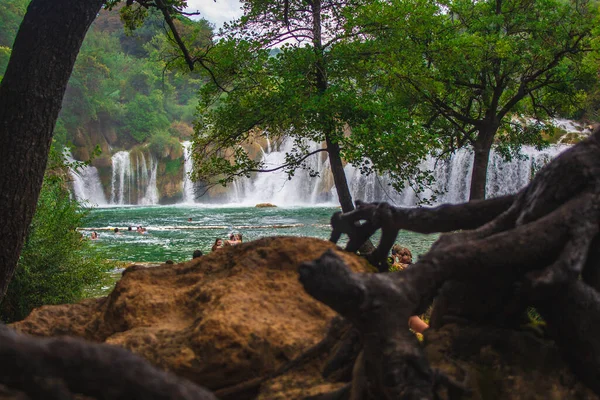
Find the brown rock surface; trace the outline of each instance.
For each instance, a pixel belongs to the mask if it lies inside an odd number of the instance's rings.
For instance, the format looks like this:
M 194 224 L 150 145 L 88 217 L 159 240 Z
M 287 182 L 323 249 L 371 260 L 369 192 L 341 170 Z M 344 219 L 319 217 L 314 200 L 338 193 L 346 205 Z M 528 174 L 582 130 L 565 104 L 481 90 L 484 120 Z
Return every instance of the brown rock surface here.
M 43 336 L 63 333 L 122 346 L 142 355 L 154 364 L 213 390 L 268 374 L 300 354 L 321 339 L 334 312 L 305 293 L 298 280 L 297 267 L 301 262 L 314 259 L 326 250 L 335 246 L 329 242 L 312 238 L 272 237 L 222 249 L 186 263 L 149 268 L 137 266 L 127 269 L 111 294 L 103 301 L 87 301 L 76 305 L 46 306 L 36 310 L 25 320 L 12 326 L 21 331 Z M 367 271 L 368 263 L 357 256 L 339 251 L 353 270 Z

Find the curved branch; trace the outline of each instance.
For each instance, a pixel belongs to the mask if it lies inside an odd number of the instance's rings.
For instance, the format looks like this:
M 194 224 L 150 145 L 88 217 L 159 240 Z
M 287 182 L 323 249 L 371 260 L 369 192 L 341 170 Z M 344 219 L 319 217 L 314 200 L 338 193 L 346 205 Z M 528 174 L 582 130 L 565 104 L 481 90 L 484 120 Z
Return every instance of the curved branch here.
M 305 155 L 301 158 L 292 163 L 287 163 L 275 168 L 269 169 L 250 169 L 245 171 L 250 172 L 257 172 L 261 173 L 272 172 L 287 168 L 287 167 L 292 166 L 301 162 L 313 155 L 322 152 L 324 152 L 329 151 L 325 148 L 322 148 L 309 153 Z
M 185 60 L 191 72 L 194 70 L 194 61 L 190 55 L 188 50 L 181 38 L 175 26 L 171 15 L 168 9 L 163 0 L 155 0 L 155 4 L 162 14 L 170 28 L 173 35 L 174 39 L 182 52 Z

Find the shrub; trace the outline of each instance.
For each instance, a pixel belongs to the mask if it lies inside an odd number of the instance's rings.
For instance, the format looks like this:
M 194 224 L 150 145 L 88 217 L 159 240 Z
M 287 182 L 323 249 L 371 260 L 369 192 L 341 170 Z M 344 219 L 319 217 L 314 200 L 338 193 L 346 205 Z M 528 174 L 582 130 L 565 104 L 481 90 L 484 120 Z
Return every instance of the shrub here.
M 27 236 L 15 274 L 8 288 L 7 294 L 0 305 L 0 318 L 5 322 L 17 321 L 27 316 L 34 308 L 47 304 L 58 304 L 75 302 L 85 297 L 87 289 L 108 278 L 107 271 L 113 268 L 112 264 L 105 260 L 96 252 L 88 239 L 84 239 L 76 229 L 86 214 L 86 210 L 75 200 L 71 198 L 64 182 L 60 177 L 47 174 L 39 198 L 36 211 Z
M 167 133 L 163 132 L 152 135 L 149 141 L 149 148 L 150 152 L 160 159 L 169 158 L 173 160 L 181 158 L 183 155 L 183 148 L 181 144 L 177 138 L 169 136 Z

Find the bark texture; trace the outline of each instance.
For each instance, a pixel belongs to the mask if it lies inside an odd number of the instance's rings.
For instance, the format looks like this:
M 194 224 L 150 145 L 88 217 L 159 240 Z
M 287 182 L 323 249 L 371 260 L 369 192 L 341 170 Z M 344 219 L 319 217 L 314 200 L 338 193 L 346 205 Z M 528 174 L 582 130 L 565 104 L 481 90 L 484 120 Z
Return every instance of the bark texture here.
M 18 260 L 27 229 L 32 219 L 41 187 L 54 127 L 61 107 L 63 97 L 75 60 L 87 31 L 103 4 L 103 0 L 32 0 L 16 37 L 10 60 L 0 87 L 0 173 L 0 236 L 2 240 L 0 248 L 0 299 L 4 296 Z
M 116 346 L 89 343 L 79 339 L 69 338 L 59 338 L 41 339 L 18 334 L 6 326 L 0 325 L 0 384 L 22 391 L 33 399 L 73 399 L 80 395 L 91 396 L 98 399 L 147 400 L 147 399 L 216 400 L 215 396 L 206 390 L 190 382 L 154 368 L 144 359 L 126 350 Z
M 463 387 L 431 369 L 427 358 L 405 326 L 409 316 L 423 313 L 433 303 L 430 326 L 437 330 L 449 323 L 485 325 L 513 329 L 521 325 L 526 307 L 534 305 L 548 324 L 548 330 L 576 375 L 596 393 L 600 395 L 600 296 L 598 289 L 600 210 L 600 129 L 596 129 L 589 138 L 570 148 L 543 168 L 528 186 L 515 195 L 457 205 L 447 205 L 431 209 L 409 209 L 393 207 L 385 203 L 358 203 L 356 210 L 349 213 L 336 213 L 332 218 L 332 241 L 336 242 L 343 233 L 349 236 L 347 250 L 354 251 L 377 230 L 381 228 L 381 238 L 377 249 L 367 257 L 383 272 L 387 270 L 386 257 L 401 228 L 421 232 L 447 232 L 463 228 L 460 232 L 443 234 L 417 263 L 404 271 L 371 275 L 350 272 L 336 255 L 329 252 L 313 262 L 303 264 L 300 269 L 300 279 L 309 294 L 328 305 L 350 321 L 360 331 L 363 342 L 362 354 L 359 358 L 365 373 L 353 379 L 367 378 L 356 398 L 396 399 L 437 398 L 441 390 L 451 399 L 450 393 L 460 393 Z

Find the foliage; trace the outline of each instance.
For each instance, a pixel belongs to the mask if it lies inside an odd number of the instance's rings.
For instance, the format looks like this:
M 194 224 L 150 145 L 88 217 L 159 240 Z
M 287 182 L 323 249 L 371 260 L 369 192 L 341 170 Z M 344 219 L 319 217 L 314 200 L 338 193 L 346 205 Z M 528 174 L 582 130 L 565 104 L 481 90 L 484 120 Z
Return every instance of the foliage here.
M 42 187 L 35 215 L 29 230 L 15 274 L 10 284 L 6 295 L 0 304 L 0 317 L 5 322 L 20 320 L 29 314 L 32 309 L 47 304 L 58 304 L 75 302 L 85 297 L 89 288 L 102 282 L 107 278 L 106 272 L 115 267 L 109 262 L 104 260 L 101 254 L 96 252 L 91 242 L 76 230 L 87 213 L 85 208 L 70 196 L 62 170 L 56 164 L 56 154 L 51 162 Z
M 160 159 L 165 158 L 169 158 L 172 160 L 177 160 L 180 164 L 180 159 L 183 155 L 183 148 L 181 144 L 177 138 L 169 136 L 166 132 L 154 134 L 150 139 L 148 144 L 150 152 Z
M 2 0 L 2 10 L 0 13 L 0 47 L 12 47 L 17 31 L 27 7 L 29 0 Z M 4 66 L 0 71 L 4 71 Z
M 115 9 L 101 12 L 86 36 L 69 82 L 55 133 L 59 133 L 60 142 L 64 145 L 74 140 L 78 131 L 88 135 L 94 134 L 87 127 L 93 122 L 101 122 L 101 127 L 109 127 L 118 133 L 117 142 L 111 142 L 112 146 L 129 148 L 139 143 L 143 143 L 157 132 L 169 132 L 168 128 L 173 121 L 191 125 L 197 104 L 196 93 L 202 82 L 197 74 L 166 68 L 175 66 L 173 61 L 176 51 L 165 34 L 163 16 L 158 10 L 148 9 L 146 19 L 139 19 L 136 31 L 124 30 L 119 16 L 127 12 L 123 2 L 113 1 L 107 4 Z M 9 0 L 0 10 L 0 78 L 10 55 L 10 47 L 29 0 Z M 194 21 L 182 17 L 174 21 L 189 45 L 200 47 L 208 45 L 212 39 L 212 28 L 206 20 Z M 183 2 L 166 2 L 175 7 L 183 6 Z M 93 138 L 90 143 L 99 143 Z M 132 7 L 139 7 L 136 2 Z
M 162 103 L 162 93 L 156 91 L 150 96 L 136 95 L 133 100 L 126 105 L 125 112 L 125 131 L 139 143 L 143 142 L 154 134 L 166 131 L 169 126 L 169 121 L 166 114 L 156 109 L 156 104 Z
M 11 54 L 11 49 L 8 47 L 4 46 L 0 46 L 0 82 L 2 79 L 2 77 L 5 70 L 8 64 L 9 59 Z
M 425 127 L 438 135 L 444 148 L 452 150 L 465 145 L 473 146 L 477 156 L 486 157 L 494 139 L 514 148 L 524 144 L 543 144 L 542 132 L 534 126 L 523 128 L 513 123 L 513 116 L 527 115 L 544 122 L 559 111 L 572 112 L 585 96 L 582 88 L 594 84 L 597 67 L 583 62 L 585 54 L 591 50 L 591 40 L 598 16 L 596 4 L 587 0 L 491 1 L 446 0 L 442 1 L 405 0 L 399 1 L 377 1 L 362 9 L 350 23 L 348 29 L 354 31 L 358 25 L 368 32 L 380 50 L 371 60 L 370 71 L 384 70 L 389 73 L 380 75 L 379 84 L 409 96 L 416 106 L 411 109 L 412 116 L 421 121 Z
M 377 89 L 370 73 L 366 74 L 362 65 L 378 50 L 362 43 L 362 36 L 342 30 L 347 17 L 369 2 L 352 2 L 316 1 L 309 4 L 299 1 L 288 2 L 286 8 L 279 2 L 248 1 L 244 3 L 245 14 L 237 23 L 227 27 L 229 35 L 211 49 L 211 79 L 202 89 L 194 141 L 195 179 L 226 184 L 241 175 L 247 176 L 255 170 L 265 170 L 260 160 L 253 158 L 241 145 L 251 143 L 258 136 L 268 136 L 271 140 L 284 136 L 291 137 L 296 144 L 294 152 L 286 155 L 286 170 L 290 176 L 305 164 L 304 160 L 314 149 L 309 142 L 326 142 L 331 162 L 333 155 L 340 156 L 366 171 L 382 173 L 393 168 L 397 186 L 401 187 L 405 179 L 418 175 L 418 168 L 413 168 L 426 153 L 427 135 L 410 124 L 402 98 Z M 272 51 L 273 46 L 281 46 L 277 52 Z M 374 143 L 365 147 L 364 140 Z

